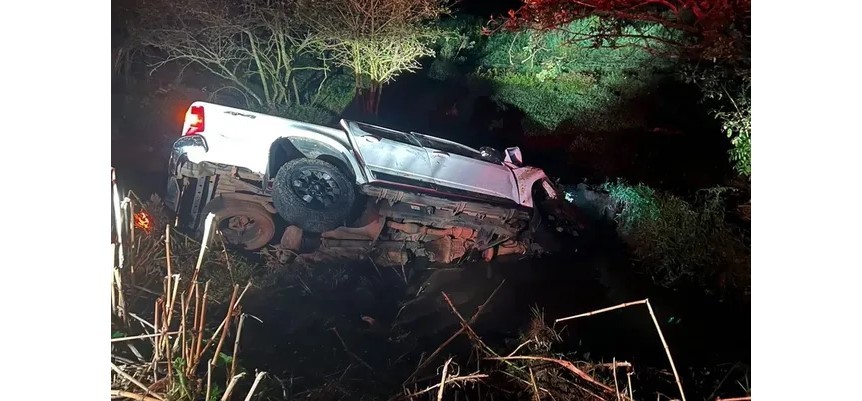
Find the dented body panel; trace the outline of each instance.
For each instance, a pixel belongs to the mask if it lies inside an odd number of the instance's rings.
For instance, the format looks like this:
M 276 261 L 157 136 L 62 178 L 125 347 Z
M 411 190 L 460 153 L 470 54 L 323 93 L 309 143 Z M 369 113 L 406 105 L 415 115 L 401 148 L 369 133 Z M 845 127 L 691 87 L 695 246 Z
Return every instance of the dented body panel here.
M 560 196 L 542 169 L 524 165 L 520 151 L 517 147 L 506 149 L 503 157 L 490 147 L 477 150 L 454 142 L 415 132 L 404 132 L 343 119 L 339 129 L 321 126 L 204 102 L 196 102 L 191 105 L 179 139 L 175 142 L 169 160 L 170 177 L 167 204 L 184 222 L 184 228 L 199 230 L 203 214 L 212 200 L 219 198 L 262 205 L 274 220 L 280 219 L 271 199 L 273 179 L 281 166 L 296 158 L 321 159 L 337 167 L 355 185 L 357 193 L 365 203 L 361 216 L 339 228 L 318 234 L 307 233 L 286 221 L 288 228 L 271 239 L 287 254 L 315 260 L 331 255 L 346 257 L 371 254 L 380 265 L 400 264 L 417 257 L 424 257 L 433 262 L 452 263 L 475 253 L 486 260 L 503 254 L 522 254 L 538 249 L 529 232 L 535 228 L 537 193 L 544 199 L 554 199 Z

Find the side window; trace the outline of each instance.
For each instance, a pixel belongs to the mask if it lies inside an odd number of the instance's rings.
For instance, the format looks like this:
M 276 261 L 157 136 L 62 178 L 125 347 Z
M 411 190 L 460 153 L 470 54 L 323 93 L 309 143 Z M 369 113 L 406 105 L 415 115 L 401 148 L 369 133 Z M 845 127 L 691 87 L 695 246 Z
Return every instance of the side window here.
M 412 144 L 412 141 L 408 138 L 406 134 L 399 132 L 391 130 L 382 129 L 360 123 L 357 124 L 361 130 L 369 134 L 377 136 L 386 139 L 403 143 Z
M 465 157 L 481 160 L 481 155 L 479 152 L 459 144 L 420 134 L 416 134 L 415 136 L 423 146 L 440 150 Z

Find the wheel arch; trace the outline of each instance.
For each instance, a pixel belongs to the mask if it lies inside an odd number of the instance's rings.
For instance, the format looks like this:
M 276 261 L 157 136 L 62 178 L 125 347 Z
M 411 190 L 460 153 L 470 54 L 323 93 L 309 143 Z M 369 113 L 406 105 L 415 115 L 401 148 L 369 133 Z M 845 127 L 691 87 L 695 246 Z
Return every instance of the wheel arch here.
M 290 161 L 300 158 L 318 159 L 334 165 L 354 182 L 365 181 L 358 164 L 347 147 L 333 145 L 319 140 L 301 137 L 282 137 L 274 141 L 270 147 L 266 173 L 266 180 L 273 178 L 281 166 Z
M 513 171 L 516 177 L 521 193 L 522 198 L 520 202 L 523 206 L 536 207 L 536 201 L 557 198 L 559 195 L 552 182 L 542 169 L 531 167 L 521 167 Z

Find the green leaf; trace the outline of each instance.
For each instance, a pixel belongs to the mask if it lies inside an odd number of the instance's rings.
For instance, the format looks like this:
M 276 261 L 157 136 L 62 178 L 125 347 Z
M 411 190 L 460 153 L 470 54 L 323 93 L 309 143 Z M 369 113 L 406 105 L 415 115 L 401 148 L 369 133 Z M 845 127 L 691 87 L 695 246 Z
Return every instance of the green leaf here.
M 233 359 L 233 357 L 224 353 L 220 352 L 217 358 L 216 362 L 216 366 L 226 366 L 230 365 Z

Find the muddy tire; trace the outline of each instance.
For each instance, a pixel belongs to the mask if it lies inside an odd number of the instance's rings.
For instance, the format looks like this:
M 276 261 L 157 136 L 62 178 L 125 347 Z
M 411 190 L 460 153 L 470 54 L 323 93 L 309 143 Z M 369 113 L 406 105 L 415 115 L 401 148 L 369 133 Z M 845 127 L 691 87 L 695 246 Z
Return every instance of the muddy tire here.
M 274 180 L 272 197 L 274 205 L 280 216 L 288 222 L 310 232 L 319 233 L 331 230 L 346 224 L 355 202 L 356 196 L 354 187 L 350 180 L 335 166 L 322 160 L 301 158 L 285 163 L 278 171 Z
M 208 203 L 204 211 L 204 216 L 211 212 L 217 217 L 217 227 L 229 245 L 249 250 L 257 250 L 267 245 L 274 236 L 275 228 L 273 217 L 262 205 L 247 201 L 217 197 Z

